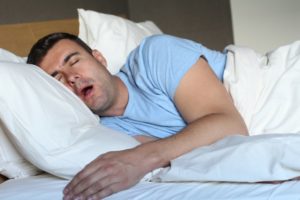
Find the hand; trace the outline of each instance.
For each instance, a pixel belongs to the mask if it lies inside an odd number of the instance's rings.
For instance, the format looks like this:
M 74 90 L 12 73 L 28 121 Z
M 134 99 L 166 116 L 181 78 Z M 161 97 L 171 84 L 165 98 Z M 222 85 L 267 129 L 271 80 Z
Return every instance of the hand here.
M 97 158 L 85 167 L 82 171 L 77 174 L 69 184 L 65 187 L 64 192 L 64 200 L 75 199 L 101 199 L 112 194 L 117 192 L 128 188 L 136 184 L 148 172 L 147 167 L 143 161 L 145 158 L 142 154 L 135 149 L 123 150 L 125 151 L 110 152 L 102 155 Z

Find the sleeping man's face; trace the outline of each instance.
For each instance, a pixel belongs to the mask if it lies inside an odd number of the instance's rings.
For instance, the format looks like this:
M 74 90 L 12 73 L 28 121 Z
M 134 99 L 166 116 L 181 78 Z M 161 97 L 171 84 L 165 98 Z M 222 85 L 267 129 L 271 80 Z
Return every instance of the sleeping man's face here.
M 49 50 L 47 54 L 39 64 L 42 69 L 62 83 L 84 101 L 84 102 L 91 110 L 97 114 L 111 106 L 115 93 L 113 81 L 113 76 L 108 71 L 106 67 L 106 61 L 100 52 L 94 50 L 92 55 L 76 43 L 67 39 L 63 39 L 57 43 Z

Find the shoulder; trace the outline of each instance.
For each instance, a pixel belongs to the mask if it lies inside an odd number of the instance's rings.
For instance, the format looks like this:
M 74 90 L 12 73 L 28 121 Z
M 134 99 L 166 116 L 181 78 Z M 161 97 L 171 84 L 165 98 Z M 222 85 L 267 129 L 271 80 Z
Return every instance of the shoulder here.
M 134 53 L 135 56 L 143 59 L 150 62 L 152 61 L 156 61 L 158 62 L 162 60 L 171 59 L 187 58 L 192 54 L 197 54 L 198 57 L 201 51 L 203 46 L 201 44 L 191 40 L 165 34 L 161 34 L 159 35 L 155 35 L 147 37 L 141 42 L 139 46 Z
M 158 35 L 154 35 L 147 37 L 141 42 L 140 46 L 143 48 L 157 48 L 161 49 L 161 47 L 179 46 L 183 44 L 188 45 L 192 45 L 201 46 L 200 44 L 188 39 L 178 37 L 170 35 L 164 34 L 160 34 Z
M 178 38 L 178 37 L 165 34 L 157 34 L 159 35 L 154 35 L 146 37 L 143 41 L 142 43 L 149 45 L 154 44 L 160 43 L 163 42 L 170 42 L 175 41 L 180 39 L 182 38 Z
M 141 68 L 145 65 L 146 68 L 152 68 L 156 66 L 156 64 L 160 63 L 170 56 L 170 50 L 175 48 L 170 47 L 172 46 L 170 45 L 174 45 L 179 38 L 177 38 L 173 36 L 162 34 L 158 34 L 160 35 L 155 35 L 149 36 L 143 39 L 139 45 L 130 55 L 128 61 L 129 67 L 137 67 Z

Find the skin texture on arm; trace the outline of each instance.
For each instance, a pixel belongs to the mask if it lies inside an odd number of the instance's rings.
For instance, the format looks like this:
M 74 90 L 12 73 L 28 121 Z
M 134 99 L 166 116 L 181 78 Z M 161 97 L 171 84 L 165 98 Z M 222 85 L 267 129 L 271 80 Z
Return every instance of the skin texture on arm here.
M 182 131 L 168 138 L 147 142 L 133 149 L 116 152 L 110 152 L 100 156 L 78 173 L 70 183 L 66 187 L 64 191 L 64 199 L 72 199 L 76 198 L 83 199 L 101 199 L 116 192 L 126 189 L 134 185 L 147 173 L 155 169 L 168 165 L 171 160 L 198 147 L 211 144 L 226 136 L 236 134 L 242 134 L 247 135 L 247 129 L 240 115 L 234 106 L 232 100 L 220 81 L 216 77 L 205 60 L 201 57 L 191 68 L 183 78 L 179 84 L 174 97 L 176 106 L 184 119 L 188 124 Z

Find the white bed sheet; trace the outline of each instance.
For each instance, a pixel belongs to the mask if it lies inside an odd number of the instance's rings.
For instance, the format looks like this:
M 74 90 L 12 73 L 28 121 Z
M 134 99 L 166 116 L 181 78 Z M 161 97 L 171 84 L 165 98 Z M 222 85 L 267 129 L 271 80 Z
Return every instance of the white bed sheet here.
M 135 200 L 152 200 L 156 199 L 163 200 L 191 200 L 195 199 L 216 200 L 249 200 L 300 200 L 300 181 L 290 181 L 279 184 L 257 184 L 225 183 L 160 183 L 142 182 L 138 184 L 130 189 L 123 191 L 106 198 L 106 200 L 122 200 L 126 199 Z M 0 185 L 0 199 L 9 200 L 18 200 L 22 199 L 39 200 L 58 200 L 62 199 L 62 190 L 67 183 L 66 181 L 47 174 L 36 176 L 21 179 L 9 180 Z

